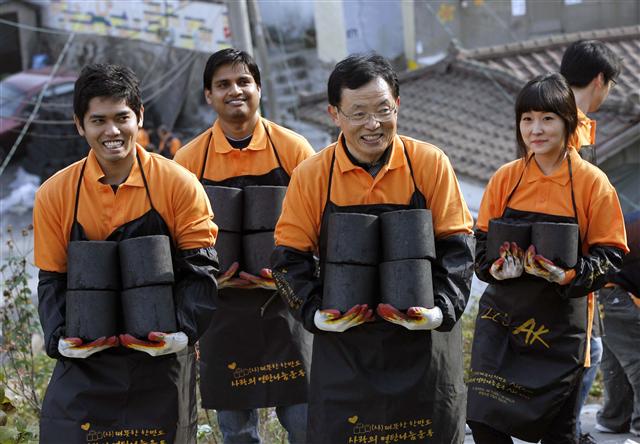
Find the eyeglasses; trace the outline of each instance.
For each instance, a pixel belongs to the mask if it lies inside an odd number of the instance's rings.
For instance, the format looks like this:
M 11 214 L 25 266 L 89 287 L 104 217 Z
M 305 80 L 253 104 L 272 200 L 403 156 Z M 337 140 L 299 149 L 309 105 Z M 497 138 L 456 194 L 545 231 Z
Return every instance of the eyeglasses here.
M 610 79 L 610 89 L 614 88 L 617 85 L 617 81 L 614 79 Z
M 364 124 L 368 122 L 371 117 L 376 121 L 382 123 L 392 120 L 397 111 L 397 107 L 389 107 L 385 108 L 380 111 L 373 113 L 369 113 L 361 111 L 358 111 L 352 114 L 347 114 L 342 111 L 339 106 L 335 106 L 342 115 L 353 124 L 357 125 Z

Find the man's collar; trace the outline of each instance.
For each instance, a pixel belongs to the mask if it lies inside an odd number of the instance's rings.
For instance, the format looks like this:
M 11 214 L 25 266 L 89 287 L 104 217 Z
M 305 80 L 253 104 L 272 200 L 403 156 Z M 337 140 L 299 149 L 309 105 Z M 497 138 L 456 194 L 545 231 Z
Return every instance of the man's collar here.
M 336 152 L 335 154 L 338 167 L 342 173 L 361 167 L 356 165 L 351 161 L 346 153 L 347 148 L 345 144 L 345 139 L 342 133 L 340 133 L 336 147 Z M 396 134 L 393 140 L 388 162 L 388 169 L 394 169 L 403 166 L 406 161 L 402 142 L 399 136 Z
M 84 177 L 91 182 L 99 182 L 105 175 L 94 153 L 93 149 L 91 149 L 87 157 L 87 162 L 84 174 Z M 137 187 L 144 187 L 144 183 L 141 176 L 138 161 L 134 156 L 134 162 L 128 177 L 122 185 Z M 137 144 L 135 145 L 136 154 L 140 159 L 142 165 L 145 166 L 150 158 L 150 154 L 143 148 Z
M 221 127 L 218 118 L 213 125 L 213 135 L 210 147 L 212 146 L 217 153 L 226 153 L 237 150 L 230 145 Z M 256 150 L 263 150 L 267 148 L 267 144 L 266 141 L 267 137 L 262 119 L 260 117 L 255 127 L 253 132 L 251 141 L 245 149 Z

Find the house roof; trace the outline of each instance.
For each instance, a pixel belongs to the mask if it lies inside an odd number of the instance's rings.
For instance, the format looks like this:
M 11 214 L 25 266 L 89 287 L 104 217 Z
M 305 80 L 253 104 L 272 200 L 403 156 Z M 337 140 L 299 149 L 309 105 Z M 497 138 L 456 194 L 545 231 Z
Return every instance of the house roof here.
M 617 90 L 617 96 L 612 93 L 599 112 L 592 115 L 598 121 L 597 134 L 598 156 L 600 160 L 626 146 L 621 140 L 622 136 L 636 138 L 640 134 L 637 130 L 640 122 L 640 105 L 637 100 L 640 81 L 640 26 L 551 37 L 513 44 L 467 51 L 452 46 L 447 57 L 436 64 L 400 75 L 401 104 L 398 125 L 399 133 L 430 142 L 444 150 L 458 174 L 474 181 L 485 183 L 499 167 L 516 157 L 515 125 L 513 107 L 516 95 L 525 82 L 536 74 L 558 70 L 562 53 L 569 42 L 579 38 L 607 38 L 614 50 L 624 56 L 624 70 L 619 83 L 613 91 Z M 335 127 L 327 115 L 325 93 L 302 97 L 299 112 L 300 119 L 335 131 Z
M 624 100 L 634 93 L 637 103 L 640 89 L 640 26 L 622 27 L 556 35 L 525 41 L 470 50 L 461 50 L 461 55 L 466 58 L 472 58 L 494 68 L 500 68 L 525 81 L 543 72 L 559 71 L 562 55 L 569 44 L 577 40 L 594 39 L 604 41 L 618 55 L 623 59 L 623 68 L 616 86 L 610 93 L 610 99 L 619 100 Z

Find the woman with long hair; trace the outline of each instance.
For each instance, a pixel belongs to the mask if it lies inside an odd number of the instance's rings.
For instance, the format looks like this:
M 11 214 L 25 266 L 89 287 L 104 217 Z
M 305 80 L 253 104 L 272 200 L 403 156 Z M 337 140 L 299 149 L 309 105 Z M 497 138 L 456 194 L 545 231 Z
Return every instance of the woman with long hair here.
M 477 444 L 512 443 L 511 435 L 526 441 L 548 443 L 575 443 L 576 401 L 584 365 L 588 366 L 588 337 L 594 309 L 586 296 L 606 284 L 606 274 L 619 268 L 627 249 L 623 218 L 616 191 L 601 170 L 581 159 L 569 141 L 577 126 L 577 109 L 571 88 L 561 75 L 553 73 L 539 76 L 528 82 L 519 93 L 515 103 L 516 129 L 520 158 L 501 167 L 489 181 L 482 200 L 476 227 L 476 275 L 489 284 L 481 298 L 475 326 L 469 381 L 467 420 Z M 541 222 L 578 224 L 577 261 L 574 267 L 563 267 L 538 253 L 535 246 L 507 242 L 500 248 L 497 260 L 487 249 L 489 222 L 493 219 L 503 223 L 529 225 Z

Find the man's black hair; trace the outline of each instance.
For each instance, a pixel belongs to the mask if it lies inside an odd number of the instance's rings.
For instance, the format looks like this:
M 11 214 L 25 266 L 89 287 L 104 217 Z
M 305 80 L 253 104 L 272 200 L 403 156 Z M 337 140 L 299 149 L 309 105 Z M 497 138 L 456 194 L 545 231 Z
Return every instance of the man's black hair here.
M 523 114 L 532 111 L 556 113 L 564 123 L 565 133 L 565 148 L 567 147 L 570 136 L 574 133 L 578 123 L 577 110 L 574 94 L 566 79 L 558 73 L 549 73 L 537 76 L 531 80 L 522 88 L 517 97 L 515 105 L 516 127 L 516 134 L 520 156 L 525 157 L 528 151 L 523 139 L 520 129 L 520 122 Z
M 73 103 L 74 113 L 80 122 L 80 126 L 84 128 L 83 119 L 89 107 L 90 100 L 96 97 L 106 97 L 118 100 L 124 99 L 128 107 L 132 109 L 139 121 L 141 114 L 142 102 L 138 78 L 130 68 L 125 66 L 112 64 L 91 64 L 84 67 L 75 83 Z
M 337 63 L 328 80 L 328 100 L 330 105 L 335 106 L 340 106 L 342 90 L 346 88 L 351 89 L 356 89 L 379 77 L 386 81 L 390 88 L 394 99 L 399 98 L 399 83 L 397 75 L 393 68 L 387 59 L 375 53 L 368 54 L 354 54 Z
M 605 82 L 617 79 L 620 73 L 621 67 L 621 58 L 606 45 L 602 42 L 597 40 L 580 40 L 571 44 L 565 51 L 561 63 L 560 72 L 567 80 L 571 86 L 581 88 L 587 86 L 599 73 L 603 73 Z
M 251 55 L 244 51 L 232 48 L 227 48 L 216 52 L 210 56 L 206 64 L 203 76 L 203 84 L 204 90 L 211 90 L 211 85 L 212 79 L 217 69 L 224 65 L 230 64 L 234 65 L 239 64 L 245 65 L 257 85 L 261 87 L 260 71 L 255 61 Z

